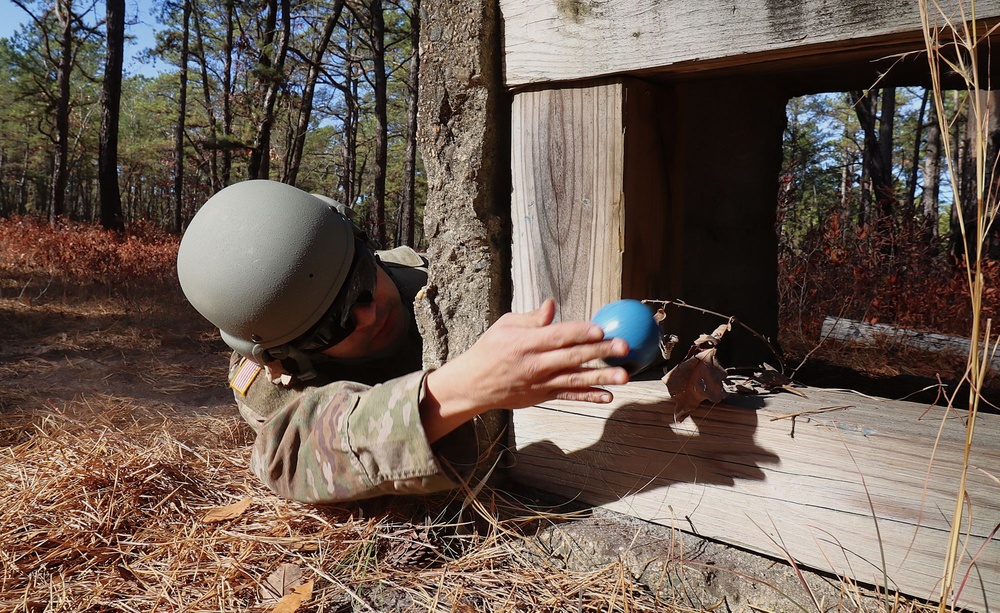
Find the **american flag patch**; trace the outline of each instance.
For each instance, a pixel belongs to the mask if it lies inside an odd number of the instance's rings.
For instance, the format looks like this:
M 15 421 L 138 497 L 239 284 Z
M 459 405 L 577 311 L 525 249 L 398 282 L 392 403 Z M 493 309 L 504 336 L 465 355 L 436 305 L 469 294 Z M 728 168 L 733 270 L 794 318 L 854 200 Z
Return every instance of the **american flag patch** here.
M 244 358 L 240 366 L 230 381 L 230 387 L 238 392 L 242 395 L 245 395 L 247 391 L 259 373 L 263 368 L 254 362 Z

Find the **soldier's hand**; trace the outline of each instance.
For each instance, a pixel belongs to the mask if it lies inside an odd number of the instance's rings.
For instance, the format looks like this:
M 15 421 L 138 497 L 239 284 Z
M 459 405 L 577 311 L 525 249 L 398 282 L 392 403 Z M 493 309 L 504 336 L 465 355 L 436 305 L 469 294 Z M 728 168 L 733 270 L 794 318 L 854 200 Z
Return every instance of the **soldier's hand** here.
M 555 302 L 549 298 L 537 309 L 529 313 L 504 315 L 466 352 L 428 375 L 426 382 L 427 392 L 420 408 L 427 437 L 433 441 L 480 413 L 493 408 L 517 409 L 554 399 L 604 403 L 612 401 L 612 393 L 597 386 L 627 383 L 628 371 L 619 367 L 583 367 L 586 362 L 611 357 L 622 357 L 628 354 L 628 345 L 620 339 L 604 340 L 602 328 L 587 322 L 565 322 L 554 324 Z

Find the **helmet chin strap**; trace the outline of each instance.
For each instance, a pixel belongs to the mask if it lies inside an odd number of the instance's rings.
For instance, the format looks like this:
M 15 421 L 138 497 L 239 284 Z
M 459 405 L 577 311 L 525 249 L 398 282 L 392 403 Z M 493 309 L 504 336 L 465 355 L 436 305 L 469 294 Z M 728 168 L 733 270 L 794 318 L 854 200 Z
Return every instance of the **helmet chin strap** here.
M 318 374 L 308 355 L 290 344 L 285 344 L 264 350 L 260 345 L 255 345 L 253 351 L 254 357 L 262 363 L 278 360 L 287 371 L 301 381 L 307 381 L 315 378 Z

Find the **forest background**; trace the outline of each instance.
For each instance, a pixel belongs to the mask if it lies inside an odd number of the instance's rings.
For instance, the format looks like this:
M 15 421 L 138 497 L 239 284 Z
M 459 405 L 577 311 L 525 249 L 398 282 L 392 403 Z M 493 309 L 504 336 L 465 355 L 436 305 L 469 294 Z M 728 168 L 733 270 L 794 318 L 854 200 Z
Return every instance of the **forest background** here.
M 421 212 L 426 190 L 416 141 L 416 102 L 419 85 L 419 0 L 170 0 L 152 10 L 154 45 L 135 51 L 130 66 L 154 65 L 156 70 L 124 70 L 124 41 L 140 26 L 123 0 L 9 0 L 24 18 L 19 30 L 0 40 L 0 210 L 5 256 L 54 273 L 110 282 L 144 278 L 173 281 L 172 256 L 179 235 L 202 202 L 223 186 L 248 178 L 270 178 L 334 197 L 353 209 L 357 223 L 383 246 L 406 244 L 422 247 Z M 820 321 L 828 315 L 961 335 L 970 332 L 967 283 L 960 259 L 965 247 L 958 216 L 973 224 L 975 184 L 966 93 L 948 95 L 945 108 L 952 131 L 942 134 L 926 88 L 873 85 L 871 90 L 824 93 L 792 98 L 788 104 L 783 167 L 778 180 L 777 222 L 782 343 L 802 355 L 818 342 Z M 985 317 L 997 315 L 1000 243 L 994 228 L 987 245 Z M 988 168 L 994 166 L 1000 143 L 1000 92 L 981 92 L 990 105 Z M 941 139 L 949 139 L 956 156 L 957 185 L 948 182 Z M 137 246 L 162 245 L 157 258 Z

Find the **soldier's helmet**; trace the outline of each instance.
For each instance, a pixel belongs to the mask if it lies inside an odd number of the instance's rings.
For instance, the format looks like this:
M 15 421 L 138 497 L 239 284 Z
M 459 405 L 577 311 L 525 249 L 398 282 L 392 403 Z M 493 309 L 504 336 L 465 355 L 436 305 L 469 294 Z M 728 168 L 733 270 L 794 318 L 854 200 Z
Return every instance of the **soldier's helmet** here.
M 353 330 L 352 307 L 373 300 L 376 276 L 376 258 L 351 221 L 338 211 L 339 203 L 275 181 L 253 180 L 228 186 L 209 199 L 194 216 L 182 239 L 177 258 L 177 272 L 183 292 L 194 308 L 220 330 L 223 340 L 238 353 L 261 364 L 278 360 L 303 380 L 315 375 L 306 354 L 320 351 L 339 342 Z

